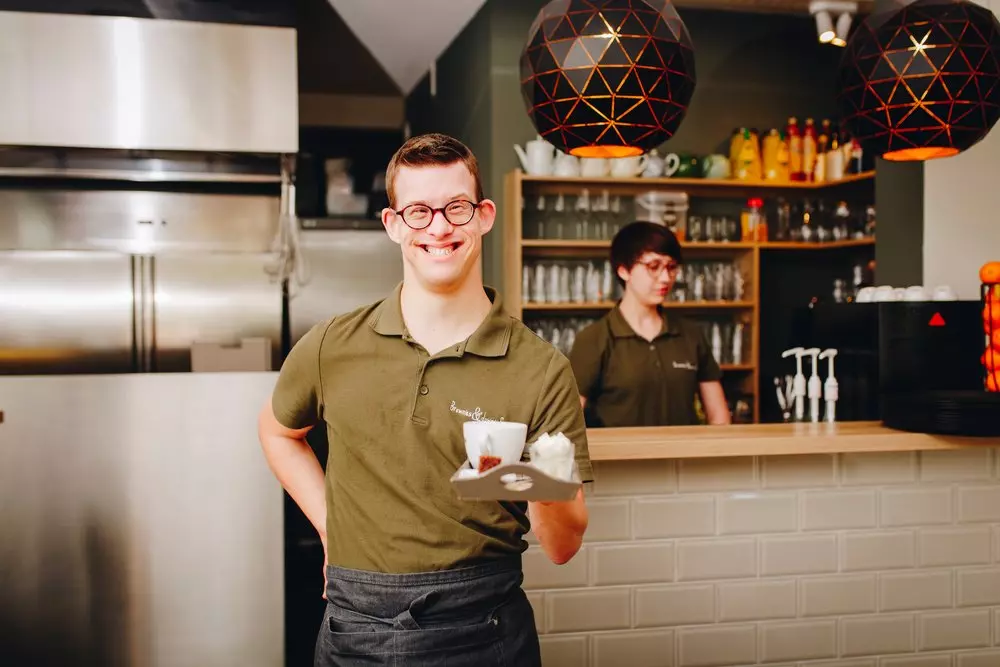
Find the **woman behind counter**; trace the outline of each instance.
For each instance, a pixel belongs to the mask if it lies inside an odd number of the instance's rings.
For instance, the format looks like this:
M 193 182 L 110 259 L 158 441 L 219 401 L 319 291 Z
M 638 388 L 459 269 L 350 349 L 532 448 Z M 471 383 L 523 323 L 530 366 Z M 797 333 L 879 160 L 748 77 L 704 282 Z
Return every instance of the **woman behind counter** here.
M 695 407 L 695 394 L 699 393 L 708 424 L 730 424 L 731 416 L 720 381 L 722 373 L 698 324 L 666 312 L 662 304 L 673 285 L 682 259 L 681 247 L 675 235 L 661 225 L 640 221 L 624 226 L 611 243 L 611 263 L 624 290 L 622 299 L 606 316 L 585 328 L 577 335 L 570 357 L 589 427 L 692 425 L 699 423 Z

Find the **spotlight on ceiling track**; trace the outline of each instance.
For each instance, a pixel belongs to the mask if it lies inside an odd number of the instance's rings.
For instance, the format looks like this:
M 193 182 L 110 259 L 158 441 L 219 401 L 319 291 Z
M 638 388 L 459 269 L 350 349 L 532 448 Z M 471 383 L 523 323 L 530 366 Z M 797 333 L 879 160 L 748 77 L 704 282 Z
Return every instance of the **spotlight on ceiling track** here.
M 858 8 L 857 2 L 838 0 L 814 0 L 809 6 L 810 14 L 816 17 L 818 39 L 821 43 L 830 44 L 841 47 L 845 46 L 851 24 L 853 14 L 857 12 Z M 836 26 L 833 21 L 832 15 L 837 15 Z

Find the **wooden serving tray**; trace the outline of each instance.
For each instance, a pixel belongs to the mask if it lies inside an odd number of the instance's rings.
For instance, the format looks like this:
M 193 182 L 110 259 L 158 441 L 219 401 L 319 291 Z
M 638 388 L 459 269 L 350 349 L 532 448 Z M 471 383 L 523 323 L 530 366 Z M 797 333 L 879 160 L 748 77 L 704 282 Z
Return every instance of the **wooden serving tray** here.
M 519 463 L 497 466 L 480 475 L 472 475 L 473 469 L 467 460 L 450 480 L 459 497 L 464 500 L 543 501 L 566 501 L 574 499 L 581 486 L 577 469 L 574 463 L 574 481 L 565 481 L 549 476 L 537 468 L 527 463 Z

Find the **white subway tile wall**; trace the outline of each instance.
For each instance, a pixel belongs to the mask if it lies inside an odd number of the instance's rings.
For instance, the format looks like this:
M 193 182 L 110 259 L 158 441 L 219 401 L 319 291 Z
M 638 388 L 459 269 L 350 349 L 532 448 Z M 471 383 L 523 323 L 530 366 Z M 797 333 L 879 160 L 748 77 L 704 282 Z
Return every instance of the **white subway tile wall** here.
M 724 458 L 700 460 L 596 463 L 596 482 L 588 496 L 591 521 L 582 551 L 566 566 L 551 565 L 532 538 L 524 560 L 525 582 L 540 634 L 543 667 L 1000 667 L 1000 454 L 990 447 L 951 451 Z

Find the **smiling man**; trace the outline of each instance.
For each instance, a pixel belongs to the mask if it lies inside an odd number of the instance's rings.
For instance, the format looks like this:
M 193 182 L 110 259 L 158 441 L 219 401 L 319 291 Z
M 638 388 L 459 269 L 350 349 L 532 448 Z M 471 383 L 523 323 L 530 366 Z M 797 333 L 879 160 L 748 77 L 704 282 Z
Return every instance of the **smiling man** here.
M 386 177 L 390 206 L 381 212 L 385 230 L 401 249 L 405 277 L 394 293 L 377 303 L 317 324 L 296 344 L 283 365 L 273 395 L 260 412 L 260 440 L 271 469 L 317 530 L 326 550 L 327 608 L 316 644 L 316 667 L 386 664 L 464 666 L 541 665 L 532 609 L 521 587 L 524 532 L 532 529 L 546 555 L 555 563 L 565 563 L 578 552 L 588 520 L 582 492 L 573 501 L 550 503 L 469 502 L 458 499 L 448 480 L 465 459 L 462 425 L 469 418 L 527 423 L 529 443 L 543 433 L 563 432 L 575 445 L 582 480 L 592 481 L 583 415 L 568 360 L 503 310 L 499 294 L 482 284 L 482 240 L 495 224 L 496 205 L 484 196 L 476 159 L 465 145 L 450 137 L 434 133 L 409 139 L 389 162 Z M 318 424 L 327 429 L 330 445 L 325 475 L 304 438 Z

